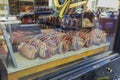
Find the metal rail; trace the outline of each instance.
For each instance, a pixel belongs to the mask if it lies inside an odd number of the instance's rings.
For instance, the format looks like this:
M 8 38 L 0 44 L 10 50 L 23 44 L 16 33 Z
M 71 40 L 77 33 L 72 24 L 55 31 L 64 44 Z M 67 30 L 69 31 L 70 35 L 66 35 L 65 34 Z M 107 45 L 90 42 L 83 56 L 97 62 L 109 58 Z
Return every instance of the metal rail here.
M 84 73 L 82 72 L 78 74 L 81 75 L 82 75 L 86 72 L 90 71 L 91 70 L 99 68 L 101 66 L 103 66 L 105 64 L 106 64 L 111 61 L 111 59 L 117 56 L 118 56 L 118 54 L 115 54 L 111 55 L 102 59 L 95 61 L 89 64 L 78 68 L 65 73 L 55 77 L 49 80 L 60 80 L 58 79 L 64 80 L 68 80 L 65 78 L 67 78 L 69 77 L 68 76 L 72 74 L 73 75 L 78 72 L 86 68 L 90 67 L 92 68 L 91 69 L 87 69 L 87 70 L 88 71 L 84 71 Z M 102 63 L 100 62 L 104 62 L 104 64 L 102 65 Z M 91 66 L 92 66 L 93 67 L 91 67 Z M 67 77 L 66 77 L 66 76 L 67 76 Z
M 110 56 L 111 52 L 107 53 L 109 52 L 104 52 L 106 53 L 100 53 L 102 54 L 95 55 L 89 58 L 82 60 L 78 60 L 69 64 L 66 65 L 68 66 L 63 65 L 62 67 L 61 65 L 61 68 L 56 70 L 54 69 L 53 68 L 54 71 L 49 74 L 50 73 L 43 75 L 45 76 L 41 76 L 40 78 L 40 76 L 32 80 L 47 80 L 51 79 L 51 80 L 54 79 L 53 80 L 57 80 L 59 79 L 55 79 L 53 78 L 59 77 L 57 78 L 61 79 L 60 76 L 63 78 L 65 77 L 65 74 L 67 76 L 71 74 L 67 74 L 71 71 L 73 71 L 84 66 L 86 68 L 85 66 L 90 65 L 92 63 L 93 64 L 95 62 L 100 60 L 101 62 L 104 62 L 102 61 L 101 60 L 107 59 L 105 58 L 109 59 L 110 57 L 110 60 L 108 60 L 106 61 L 109 62 L 112 58 L 116 58 L 115 57 L 119 55 L 117 54 L 115 54 Z M 101 63 L 99 62 L 95 64 Z M 103 63 L 100 64 L 102 65 Z M 84 69 L 83 67 L 82 69 Z

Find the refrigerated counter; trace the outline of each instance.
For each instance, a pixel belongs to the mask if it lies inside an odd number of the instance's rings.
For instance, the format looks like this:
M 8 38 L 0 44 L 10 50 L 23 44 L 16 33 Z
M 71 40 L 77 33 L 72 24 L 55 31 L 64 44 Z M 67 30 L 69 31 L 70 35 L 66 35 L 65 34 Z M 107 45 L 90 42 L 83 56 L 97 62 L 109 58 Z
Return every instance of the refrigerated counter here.
M 62 65 L 66 65 L 65 67 L 69 66 L 66 64 L 73 63 L 70 65 L 78 63 L 77 61 L 82 62 L 80 63 L 84 62 L 81 60 L 84 60 L 85 62 L 88 61 L 89 57 L 92 59 L 92 56 L 95 55 L 102 54 L 100 53 L 105 52 L 108 54 L 104 54 L 104 56 L 106 56 L 110 54 L 112 52 L 108 53 L 106 52 L 109 50 L 109 45 L 111 44 L 107 43 L 104 43 L 106 44 L 96 45 L 91 46 L 93 47 L 88 48 L 84 48 L 78 51 L 71 51 L 65 54 L 57 54 L 52 57 L 48 59 L 43 59 L 37 58 L 34 60 L 29 60 L 24 57 L 20 54 L 18 53 L 20 52 L 15 53 L 14 55 L 16 59 L 17 65 L 18 63 L 18 68 L 14 68 L 13 66 L 9 65 L 7 69 L 8 73 L 8 80 L 20 80 L 18 79 L 26 80 L 28 79 L 21 79 L 23 78 L 27 76 L 33 75 L 43 71 L 48 70 L 50 69 L 51 70 L 47 72 L 49 73 L 54 70 L 51 69 L 52 68 L 60 67 Z M 116 55 L 112 56 L 114 57 L 110 57 L 112 58 L 118 56 Z M 41 75 L 43 75 L 47 73 L 46 71 L 44 74 Z M 82 66 L 83 67 L 86 65 Z M 44 79 L 47 80 L 49 79 Z

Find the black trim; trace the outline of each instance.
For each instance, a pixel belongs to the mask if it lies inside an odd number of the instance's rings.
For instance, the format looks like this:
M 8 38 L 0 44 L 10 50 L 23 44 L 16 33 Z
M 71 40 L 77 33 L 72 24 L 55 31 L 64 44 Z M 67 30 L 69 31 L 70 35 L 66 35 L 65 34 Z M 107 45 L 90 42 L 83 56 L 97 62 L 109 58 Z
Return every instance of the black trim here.
M 116 52 L 119 53 L 120 53 L 120 9 L 119 11 L 118 24 L 117 28 L 116 29 L 116 34 L 114 43 L 113 50 L 116 54 Z
M 8 80 L 8 75 L 7 70 L 1 59 L 0 60 L 0 80 Z

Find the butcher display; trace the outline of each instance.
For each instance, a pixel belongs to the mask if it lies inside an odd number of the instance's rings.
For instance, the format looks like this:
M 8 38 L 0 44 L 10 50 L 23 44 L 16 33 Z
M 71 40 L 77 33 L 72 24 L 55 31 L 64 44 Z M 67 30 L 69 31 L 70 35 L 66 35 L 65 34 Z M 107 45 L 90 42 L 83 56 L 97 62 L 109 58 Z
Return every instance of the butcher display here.
M 48 48 L 48 49 L 51 53 L 53 55 L 59 52 L 59 47 L 58 46 L 60 42 L 60 38 L 56 36 L 52 37 L 48 40 L 47 40 L 46 44 L 47 42 Z
M 34 59 L 39 56 L 40 57 L 44 59 L 52 57 L 54 55 L 60 53 L 58 54 L 63 54 L 67 53 L 67 52 L 72 50 L 75 51 L 79 50 L 84 47 L 90 47 L 91 43 L 94 44 L 98 44 L 107 42 L 106 41 L 106 33 L 104 31 L 97 29 L 92 30 L 92 31 L 85 29 L 83 29 L 79 31 L 70 31 L 66 33 L 58 32 L 55 31 L 51 29 L 47 30 L 43 30 L 42 29 L 41 34 L 35 36 L 29 40 L 29 42 L 25 43 L 27 42 L 22 42 L 20 46 L 19 45 L 19 49 L 20 53 L 29 59 Z

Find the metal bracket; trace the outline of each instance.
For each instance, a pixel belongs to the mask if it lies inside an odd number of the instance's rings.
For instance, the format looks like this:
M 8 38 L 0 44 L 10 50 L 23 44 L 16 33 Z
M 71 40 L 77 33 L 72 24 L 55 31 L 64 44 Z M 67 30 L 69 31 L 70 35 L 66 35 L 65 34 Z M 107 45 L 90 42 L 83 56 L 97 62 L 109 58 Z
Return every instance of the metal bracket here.
M 15 59 L 12 47 L 12 45 L 8 36 L 6 29 L 3 28 L 2 32 L 3 30 L 3 36 L 6 42 L 9 54 L 6 56 L 8 57 L 7 60 L 9 64 L 9 56 L 10 56 L 13 63 L 13 65 L 16 69 L 17 67 L 16 59 Z

